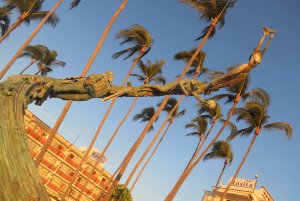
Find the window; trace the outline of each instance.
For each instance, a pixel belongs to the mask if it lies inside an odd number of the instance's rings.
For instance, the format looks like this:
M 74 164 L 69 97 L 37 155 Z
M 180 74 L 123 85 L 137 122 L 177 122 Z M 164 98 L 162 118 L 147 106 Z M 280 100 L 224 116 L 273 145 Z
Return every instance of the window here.
M 72 177 L 74 176 L 74 172 L 72 171 L 68 174 Z
M 74 158 L 74 154 L 70 153 L 69 156 L 72 160 Z
M 101 180 L 101 182 L 105 183 L 107 180 L 107 179 L 103 177 Z

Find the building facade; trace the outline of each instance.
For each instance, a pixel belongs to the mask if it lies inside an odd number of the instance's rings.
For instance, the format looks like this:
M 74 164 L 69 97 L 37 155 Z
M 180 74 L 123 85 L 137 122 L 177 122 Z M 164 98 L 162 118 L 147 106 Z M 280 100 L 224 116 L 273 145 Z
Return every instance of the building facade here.
M 67 187 L 68 183 L 72 178 L 76 169 L 82 158 L 86 149 L 84 147 L 79 149 L 72 144 L 57 133 L 48 150 L 42 160 L 38 168 L 42 181 L 52 200 L 57 200 L 62 194 Z M 83 191 L 83 186 L 88 176 L 91 172 L 94 164 L 101 154 L 95 147 L 91 151 L 89 158 L 84 164 L 80 172 L 68 194 L 67 200 L 78 200 L 82 201 L 99 200 L 104 197 L 111 184 L 112 176 L 102 167 L 107 159 L 103 156 L 93 173 L 91 179 L 90 178 L 85 189 Z M 25 127 L 27 135 L 28 143 L 33 158 L 36 157 L 45 143 L 50 132 L 51 128 L 29 111 L 25 111 L 24 122 L 25 120 Z
M 237 178 L 233 184 L 230 188 L 226 196 L 226 201 L 275 201 L 265 187 L 261 187 L 258 189 L 256 189 L 256 180 L 252 180 L 244 179 Z M 217 188 L 216 187 L 212 187 L 212 191 L 205 191 L 203 196 L 202 201 L 220 201 L 223 194 L 227 186 L 228 185 L 222 185 L 221 183 L 221 186 Z

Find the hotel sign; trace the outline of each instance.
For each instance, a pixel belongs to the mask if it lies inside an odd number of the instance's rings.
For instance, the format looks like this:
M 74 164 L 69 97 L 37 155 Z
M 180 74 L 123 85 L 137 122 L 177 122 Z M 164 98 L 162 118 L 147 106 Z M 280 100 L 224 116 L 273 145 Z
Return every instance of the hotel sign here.
M 236 178 L 232 185 L 231 189 L 241 189 L 245 190 L 247 189 L 252 190 L 254 189 L 256 184 L 256 180 L 252 180 L 244 179 Z M 230 182 L 232 179 L 231 177 Z

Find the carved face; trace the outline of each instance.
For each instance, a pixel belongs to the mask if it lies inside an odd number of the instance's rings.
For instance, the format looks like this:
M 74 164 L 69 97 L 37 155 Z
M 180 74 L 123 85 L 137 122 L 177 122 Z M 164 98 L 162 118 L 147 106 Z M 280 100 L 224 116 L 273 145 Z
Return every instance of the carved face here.
M 251 66 L 255 66 L 261 63 L 261 58 L 262 54 L 261 51 L 255 51 L 251 56 L 249 62 L 249 63 Z

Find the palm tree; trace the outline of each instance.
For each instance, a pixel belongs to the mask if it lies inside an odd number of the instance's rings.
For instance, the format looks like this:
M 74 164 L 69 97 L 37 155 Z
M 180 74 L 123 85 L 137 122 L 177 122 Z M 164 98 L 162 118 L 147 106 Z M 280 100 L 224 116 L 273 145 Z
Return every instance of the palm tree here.
M 230 144 L 226 141 L 219 141 L 215 142 L 211 149 L 211 152 L 207 153 L 204 157 L 203 161 L 205 161 L 211 159 L 221 158 L 224 159 L 224 164 L 222 169 L 215 186 L 217 188 L 226 167 L 231 164 L 233 159 L 233 155 L 232 150 Z
M 140 82 L 141 80 L 144 84 L 148 84 L 151 82 L 159 83 L 164 84 L 166 83 L 166 81 L 165 77 L 162 76 L 162 68 L 166 62 L 164 61 L 166 60 L 155 61 L 155 63 L 151 64 L 153 63 L 149 60 L 147 60 L 147 64 L 144 64 L 144 63 L 141 59 L 138 64 L 138 68 L 141 70 L 139 71 L 143 74 L 130 74 L 130 76 L 132 76 L 137 77 Z
M 14 30 L 18 27 L 23 23 L 30 24 L 31 21 L 41 20 L 45 18 L 45 16 L 50 12 L 48 11 L 42 11 L 42 5 L 44 1 L 45 0 L 25 0 L 21 1 L 17 0 L 5 0 L 5 1 L 9 7 L 10 6 L 16 9 L 17 9 L 20 14 L 18 18 L 15 23 L 13 23 L 9 29 L 7 31 L 0 39 L 0 43 Z M 46 21 L 46 23 L 48 23 L 54 27 L 55 27 L 58 21 L 58 17 L 54 14 L 52 14 Z
M 45 23 L 49 21 L 50 18 L 50 22 L 54 20 L 52 19 L 56 19 L 54 13 L 58 7 L 59 7 L 63 0 L 58 0 L 54 6 L 52 8 L 45 16 L 38 25 L 32 33 L 23 44 L 16 53 L 10 61 L 5 66 L 1 71 L 0 74 L 0 81 L 6 73 L 11 67 L 13 64 L 18 58 L 24 50 L 41 29 Z M 26 1 L 24 1 L 23 1 L 11 0 L 12 1 L 10 2 L 20 3 L 20 5 Z M 16 5 L 12 4 L 7 5 L 10 7 L 14 7 Z M 27 0 L 28 2 L 32 2 L 34 1 L 28 0 Z M 9 2 L 10 0 L 6 0 Z
M 30 67 L 38 61 L 41 61 L 43 59 L 44 55 L 48 53 L 49 51 L 49 50 L 46 46 L 42 45 L 28 45 L 23 52 L 19 57 L 26 57 L 31 59 L 30 63 L 20 72 L 20 76 L 22 74 Z
M 223 27 L 225 23 L 225 17 L 227 8 L 233 8 L 236 2 L 235 0 L 184 0 L 180 0 L 180 2 L 188 4 L 195 9 L 200 12 L 200 17 L 210 23 L 211 19 L 215 19 L 219 16 L 219 28 Z M 210 38 L 214 36 L 215 32 L 215 28 L 216 24 L 212 25 L 214 24 L 212 23 L 203 30 L 202 33 L 196 40 L 199 40 L 205 37 L 205 36 L 208 32 L 209 34 L 208 38 Z
M 207 131 L 208 126 L 208 122 L 207 118 L 202 116 L 197 116 L 199 117 L 194 118 L 191 122 L 185 125 L 186 130 L 188 128 L 193 130 L 193 132 L 188 133 L 187 136 L 195 136 L 199 138 L 197 145 L 193 154 L 186 167 L 186 168 L 194 161 L 198 154 L 201 148 L 201 145 Z
M 227 11 L 228 8 L 232 8 L 235 5 L 236 1 L 234 0 L 184 0 L 180 0 L 180 2 L 185 3 L 190 5 L 194 8 L 199 12 L 200 12 L 202 18 L 208 21 L 211 21 L 211 24 L 204 30 L 202 31 L 206 33 L 199 37 L 199 39 L 201 38 L 202 40 L 189 61 L 186 65 L 182 73 L 177 80 L 181 80 L 184 76 L 201 50 L 208 38 L 211 38 L 214 34 L 216 25 L 219 23 L 221 28 L 225 23 L 225 18 Z
M 199 141 L 197 148 L 193 156 L 190 160 L 186 168 L 194 161 L 200 152 L 203 146 L 215 125 L 216 125 L 217 121 L 221 121 L 222 122 L 226 120 L 220 118 L 222 118 L 223 117 L 220 105 L 216 103 L 216 105 L 215 107 L 211 107 L 207 104 L 201 102 L 197 104 L 200 108 L 198 111 L 199 117 L 207 119 L 209 119 L 211 124 L 209 129 L 206 133 L 205 136 L 201 136 L 202 139 L 200 140 Z M 235 125 L 234 125 L 230 122 L 227 124 L 229 125 L 231 130 L 234 131 L 236 130 Z M 195 126 L 194 129 L 196 128 Z
M 120 30 L 118 34 L 116 36 L 117 39 L 122 39 L 122 40 L 119 45 L 123 45 L 127 43 L 132 43 L 132 47 L 130 47 L 115 53 L 113 56 L 114 59 L 118 58 L 123 55 L 128 55 L 123 59 L 125 60 L 137 53 L 138 53 L 140 58 L 145 55 L 151 48 L 152 43 L 153 45 L 153 39 L 146 29 L 140 25 L 136 24 L 127 29 Z
M 125 158 L 124 163 L 120 169 L 117 176 L 116 175 L 115 183 L 118 183 L 122 177 L 122 176 L 124 172 L 135 152 L 145 137 L 149 129 L 163 109 L 167 102 L 170 97 L 170 95 L 166 95 L 162 102 L 162 104 L 158 107 L 156 112 L 153 117 L 148 123 L 144 129 L 139 137 L 129 151 Z M 201 41 L 194 54 L 186 65 L 182 72 L 178 78 L 178 82 L 179 80 L 180 82 L 185 75 L 191 65 L 193 61 L 202 49 L 206 41 L 212 30 L 216 25 L 221 17 L 223 18 L 225 17 L 226 9 L 227 9 L 229 4 L 234 4 L 234 1 L 228 1 L 220 12 L 216 13 L 214 20 L 213 18 L 211 29 L 209 29 L 205 36 Z M 113 187 L 111 188 L 110 188 L 107 194 L 108 196 L 109 197 L 113 191 Z M 170 196 L 174 196 L 176 195 L 172 192 Z M 104 201 L 108 201 L 107 197 Z M 201 9 L 198 11 L 202 12 Z
M 144 108 L 140 113 L 136 114 L 133 118 L 134 121 L 147 122 L 152 118 L 155 113 L 155 108 L 153 107 L 146 107 L 148 108 Z M 153 125 L 152 124 L 149 130 L 150 131 L 154 129 Z M 155 121 L 156 121 L 159 119 L 157 118 Z
M 202 51 L 201 50 L 193 61 L 191 67 L 193 68 L 186 72 L 187 77 L 188 76 L 190 76 L 199 77 L 199 76 L 208 72 L 208 68 L 207 68 L 203 66 L 206 55 L 206 53 Z M 196 50 L 197 49 L 193 49 L 190 51 L 182 51 L 175 54 L 174 59 L 177 60 L 181 60 L 187 63 L 188 63 L 191 58 L 195 52 Z
M 256 101 L 250 101 L 246 102 L 243 108 L 236 108 L 233 114 L 237 116 L 237 122 L 242 120 L 249 126 L 245 128 L 240 130 L 239 130 L 228 137 L 229 140 L 231 140 L 238 136 L 246 137 L 251 135 L 252 133 L 254 134 L 247 150 L 234 175 L 231 181 L 227 186 L 223 194 L 222 193 L 221 201 L 223 201 L 226 196 L 228 191 L 237 177 L 246 160 L 248 156 L 251 151 L 256 139 L 260 133 L 264 130 L 270 131 L 273 130 L 278 130 L 283 131 L 288 139 L 292 137 L 293 131 L 292 126 L 287 122 L 277 122 L 269 123 L 270 117 L 267 110 L 269 105 L 260 103 Z
M 132 197 L 130 191 L 123 185 L 118 185 L 118 186 L 115 190 L 115 191 L 112 195 L 109 201 L 132 201 Z
M 0 7 L 0 20 L 1 36 L 2 36 L 6 33 L 9 28 L 10 24 L 10 17 L 11 13 L 9 8 L 7 7 Z
M 167 122 L 169 121 L 169 123 L 163 135 L 164 137 L 167 132 L 169 128 L 172 124 L 174 121 L 174 119 L 179 117 L 185 114 L 185 110 L 183 110 L 179 111 L 178 103 L 176 99 L 174 98 L 170 98 L 167 103 L 163 110 L 167 112 L 169 114 L 154 137 L 134 167 L 130 174 L 125 183 L 126 188 L 127 187 L 136 171 L 151 149 L 157 140 L 160 134 L 164 128 Z M 159 106 L 161 103 L 158 104 L 158 105 Z
M 212 140 L 206 147 L 198 157 L 187 167 L 179 178 L 165 200 L 169 201 L 173 199 L 183 183 L 188 176 L 196 165 L 199 163 L 208 151 L 213 145 L 217 140 L 224 130 L 230 123 L 230 119 L 233 114 L 234 111 L 241 98 L 241 94 L 247 94 L 245 93 L 248 83 L 248 75 L 245 79 L 238 83 L 229 87 L 229 89 L 234 89 L 236 93 L 231 100 L 233 100 L 233 104 L 231 108 L 227 114 L 227 118 L 226 119 L 223 123 L 221 128 L 219 131 Z M 249 95 L 243 95 L 243 97 L 253 99 L 251 100 L 256 100 L 264 104 L 268 104 L 269 100 L 267 93 L 264 90 L 258 89 L 252 92 L 246 93 Z M 218 99 L 217 97 L 213 97 L 213 99 Z
M 137 63 L 140 59 L 143 56 L 149 51 L 152 44 L 153 40 L 149 32 L 143 27 L 139 25 L 135 25 L 127 29 L 122 30 L 117 34 L 117 38 L 123 39 L 120 45 L 130 42 L 135 46 L 131 47 L 135 50 L 134 52 L 130 51 L 130 54 L 125 58 L 128 58 L 134 54 L 139 53 L 137 57 L 131 66 L 124 79 L 121 86 L 124 86 Z M 102 129 L 105 122 L 117 99 L 118 98 L 113 98 L 108 108 L 95 133 L 91 142 L 86 151 L 86 152 L 74 173 L 73 177 L 61 198 L 61 200 L 65 200 L 68 192 L 75 180 L 84 162 L 87 158 L 90 151 L 94 145 L 99 134 Z M 127 52 L 122 51 L 114 54 L 121 56 Z M 93 54 L 90 60 L 87 65 L 88 66 L 93 60 Z M 87 69 L 85 68 L 82 73 L 83 74 L 87 73 Z M 123 2 L 121 6 L 123 5 L 125 6 L 127 2 Z M 119 56 L 114 56 L 112 57 L 116 58 Z M 100 46 L 99 43 L 96 48 Z M 101 40 L 98 42 L 101 43 Z
M 47 75 L 48 72 L 52 72 L 53 71 L 51 67 L 61 66 L 64 67 L 66 63 L 62 61 L 58 60 L 56 60 L 56 58 L 58 55 L 57 51 L 51 50 L 53 51 L 49 51 L 45 52 L 45 53 L 41 59 L 38 63 L 39 71 L 35 74 L 41 74 L 43 76 Z
M 152 65 L 151 61 L 147 60 L 147 65 L 146 65 L 141 61 L 139 61 L 138 69 L 139 68 L 141 72 L 141 74 L 129 74 L 132 76 L 138 77 L 138 80 L 141 81 L 146 84 L 152 82 L 165 84 L 166 80 L 162 75 L 162 67 L 164 66 L 165 62 L 164 60 L 158 61 L 157 61 L 153 64 Z M 135 97 L 130 107 L 124 117 L 116 128 L 114 132 L 105 146 L 99 158 L 93 166 L 91 170 L 87 180 L 85 182 L 81 191 L 82 193 L 84 190 L 88 182 L 90 177 L 92 176 L 92 172 L 96 169 L 97 165 L 101 160 L 101 159 L 105 154 L 107 150 L 116 136 L 121 127 L 127 119 L 135 105 L 139 97 Z M 76 199 L 79 200 L 82 194 L 80 193 L 79 197 Z

